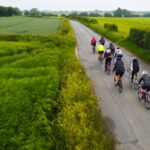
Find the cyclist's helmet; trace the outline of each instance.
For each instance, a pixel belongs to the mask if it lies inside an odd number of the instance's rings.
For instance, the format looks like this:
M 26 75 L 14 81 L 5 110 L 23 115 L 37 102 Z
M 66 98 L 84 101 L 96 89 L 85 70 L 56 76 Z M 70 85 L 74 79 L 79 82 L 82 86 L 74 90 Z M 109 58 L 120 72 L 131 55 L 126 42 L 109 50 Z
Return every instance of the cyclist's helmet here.
M 106 53 L 111 53 L 111 51 L 108 47 L 106 50 Z
M 147 71 L 143 71 L 142 73 L 143 75 L 148 74 Z

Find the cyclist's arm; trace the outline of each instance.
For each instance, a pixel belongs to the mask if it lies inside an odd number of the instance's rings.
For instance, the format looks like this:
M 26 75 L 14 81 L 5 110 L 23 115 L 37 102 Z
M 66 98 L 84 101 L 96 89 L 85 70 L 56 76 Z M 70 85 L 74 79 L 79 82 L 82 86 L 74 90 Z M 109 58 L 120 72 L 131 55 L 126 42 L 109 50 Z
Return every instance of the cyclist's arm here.
M 113 69 L 114 72 L 116 69 L 116 62 Z
M 139 79 L 138 84 L 140 84 L 143 80 L 143 76 Z
M 131 60 L 130 64 L 130 68 L 132 72 L 133 70 L 133 62 Z

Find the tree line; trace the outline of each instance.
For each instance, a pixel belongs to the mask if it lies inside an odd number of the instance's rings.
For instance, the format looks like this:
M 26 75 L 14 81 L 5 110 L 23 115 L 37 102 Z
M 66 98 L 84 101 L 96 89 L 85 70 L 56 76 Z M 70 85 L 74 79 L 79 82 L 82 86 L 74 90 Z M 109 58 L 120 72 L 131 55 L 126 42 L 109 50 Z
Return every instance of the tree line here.
M 14 7 L 16 8 L 10 7 L 8 7 L 0 6 L 0 17 L 7 16 L 20 15 L 22 15 L 22 12 L 18 9 L 20 8 Z
M 62 12 L 61 13 L 57 12 L 47 12 L 41 11 L 36 8 L 32 8 L 31 10 L 25 10 L 21 11 L 19 8 L 15 7 L 8 7 L 0 6 L 0 17 L 5 16 L 11 16 L 16 15 L 23 16 L 21 15 L 26 16 L 63 16 L 65 17 L 70 16 L 72 17 L 77 16 L 81 16 L 98 17 L 150 17 L 150 13 L 146 13 L 142 15 L 138 14 L 135 14 L 135 13 L 128 10 L 119 8 L 116 10 L 110 12 L 106 12 L 103 14 L 98 11 L 93 11 L 89 12 L 87 11 L 81 12 L 75 11 L 66 13 Z

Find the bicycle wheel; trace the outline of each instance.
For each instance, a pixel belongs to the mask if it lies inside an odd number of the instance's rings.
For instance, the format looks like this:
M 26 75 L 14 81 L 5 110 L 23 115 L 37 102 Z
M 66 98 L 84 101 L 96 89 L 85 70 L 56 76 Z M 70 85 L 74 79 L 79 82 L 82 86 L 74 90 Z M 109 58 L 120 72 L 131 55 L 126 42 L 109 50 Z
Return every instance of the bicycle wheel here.
M 133 82 L 134 83 L 134 87 L 137 91 L 138 87 L 138 79 L 136 77 Z
M 141 101 L 143 97 L 143 95 L 140 90 L 139 88 L 138 93 L 138 99 Z
M 131 79 L 132 75 L 130 71 L 129 73 L 129 83 L 131 86 L 132 81 L 131 83 Z
M 118 82 L 118 89 L 119 93 L 122 93 L 122 87 L 123 89 L 122 82 L 120 79 Z
M 92 46 L 92 50 L 95 55 L 95 46 Z
M 150 95 L 148 94 L 146 94 L 146 95 L 145 99 L 146 97 L 145 101 L 145 105 L 146 109 L 150 109 Z
M 110 63 L 108 63 L 107 66 L 107 75 L 110 75 Z

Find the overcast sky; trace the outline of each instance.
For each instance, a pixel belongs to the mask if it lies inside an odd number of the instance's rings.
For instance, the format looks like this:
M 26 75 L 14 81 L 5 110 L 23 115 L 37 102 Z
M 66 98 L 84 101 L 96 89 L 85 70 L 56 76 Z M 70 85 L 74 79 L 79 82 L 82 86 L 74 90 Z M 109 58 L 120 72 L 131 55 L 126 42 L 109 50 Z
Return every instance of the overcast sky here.
M 55 11 L 64 10 L 83 10 L 81 11 L 88 10 L 96 10 L 94 9 L 103 10 L 113 10 L 118 8 L 119 7 L 130 10 L 149 11 L 150 11 L 150 0 L 0 0 L 0 5 L 4 6 L 8 6 L 17 7 L 21 9 L 21 10 L 34 8 L 38 8 L 40 10 L 57 10 Z

